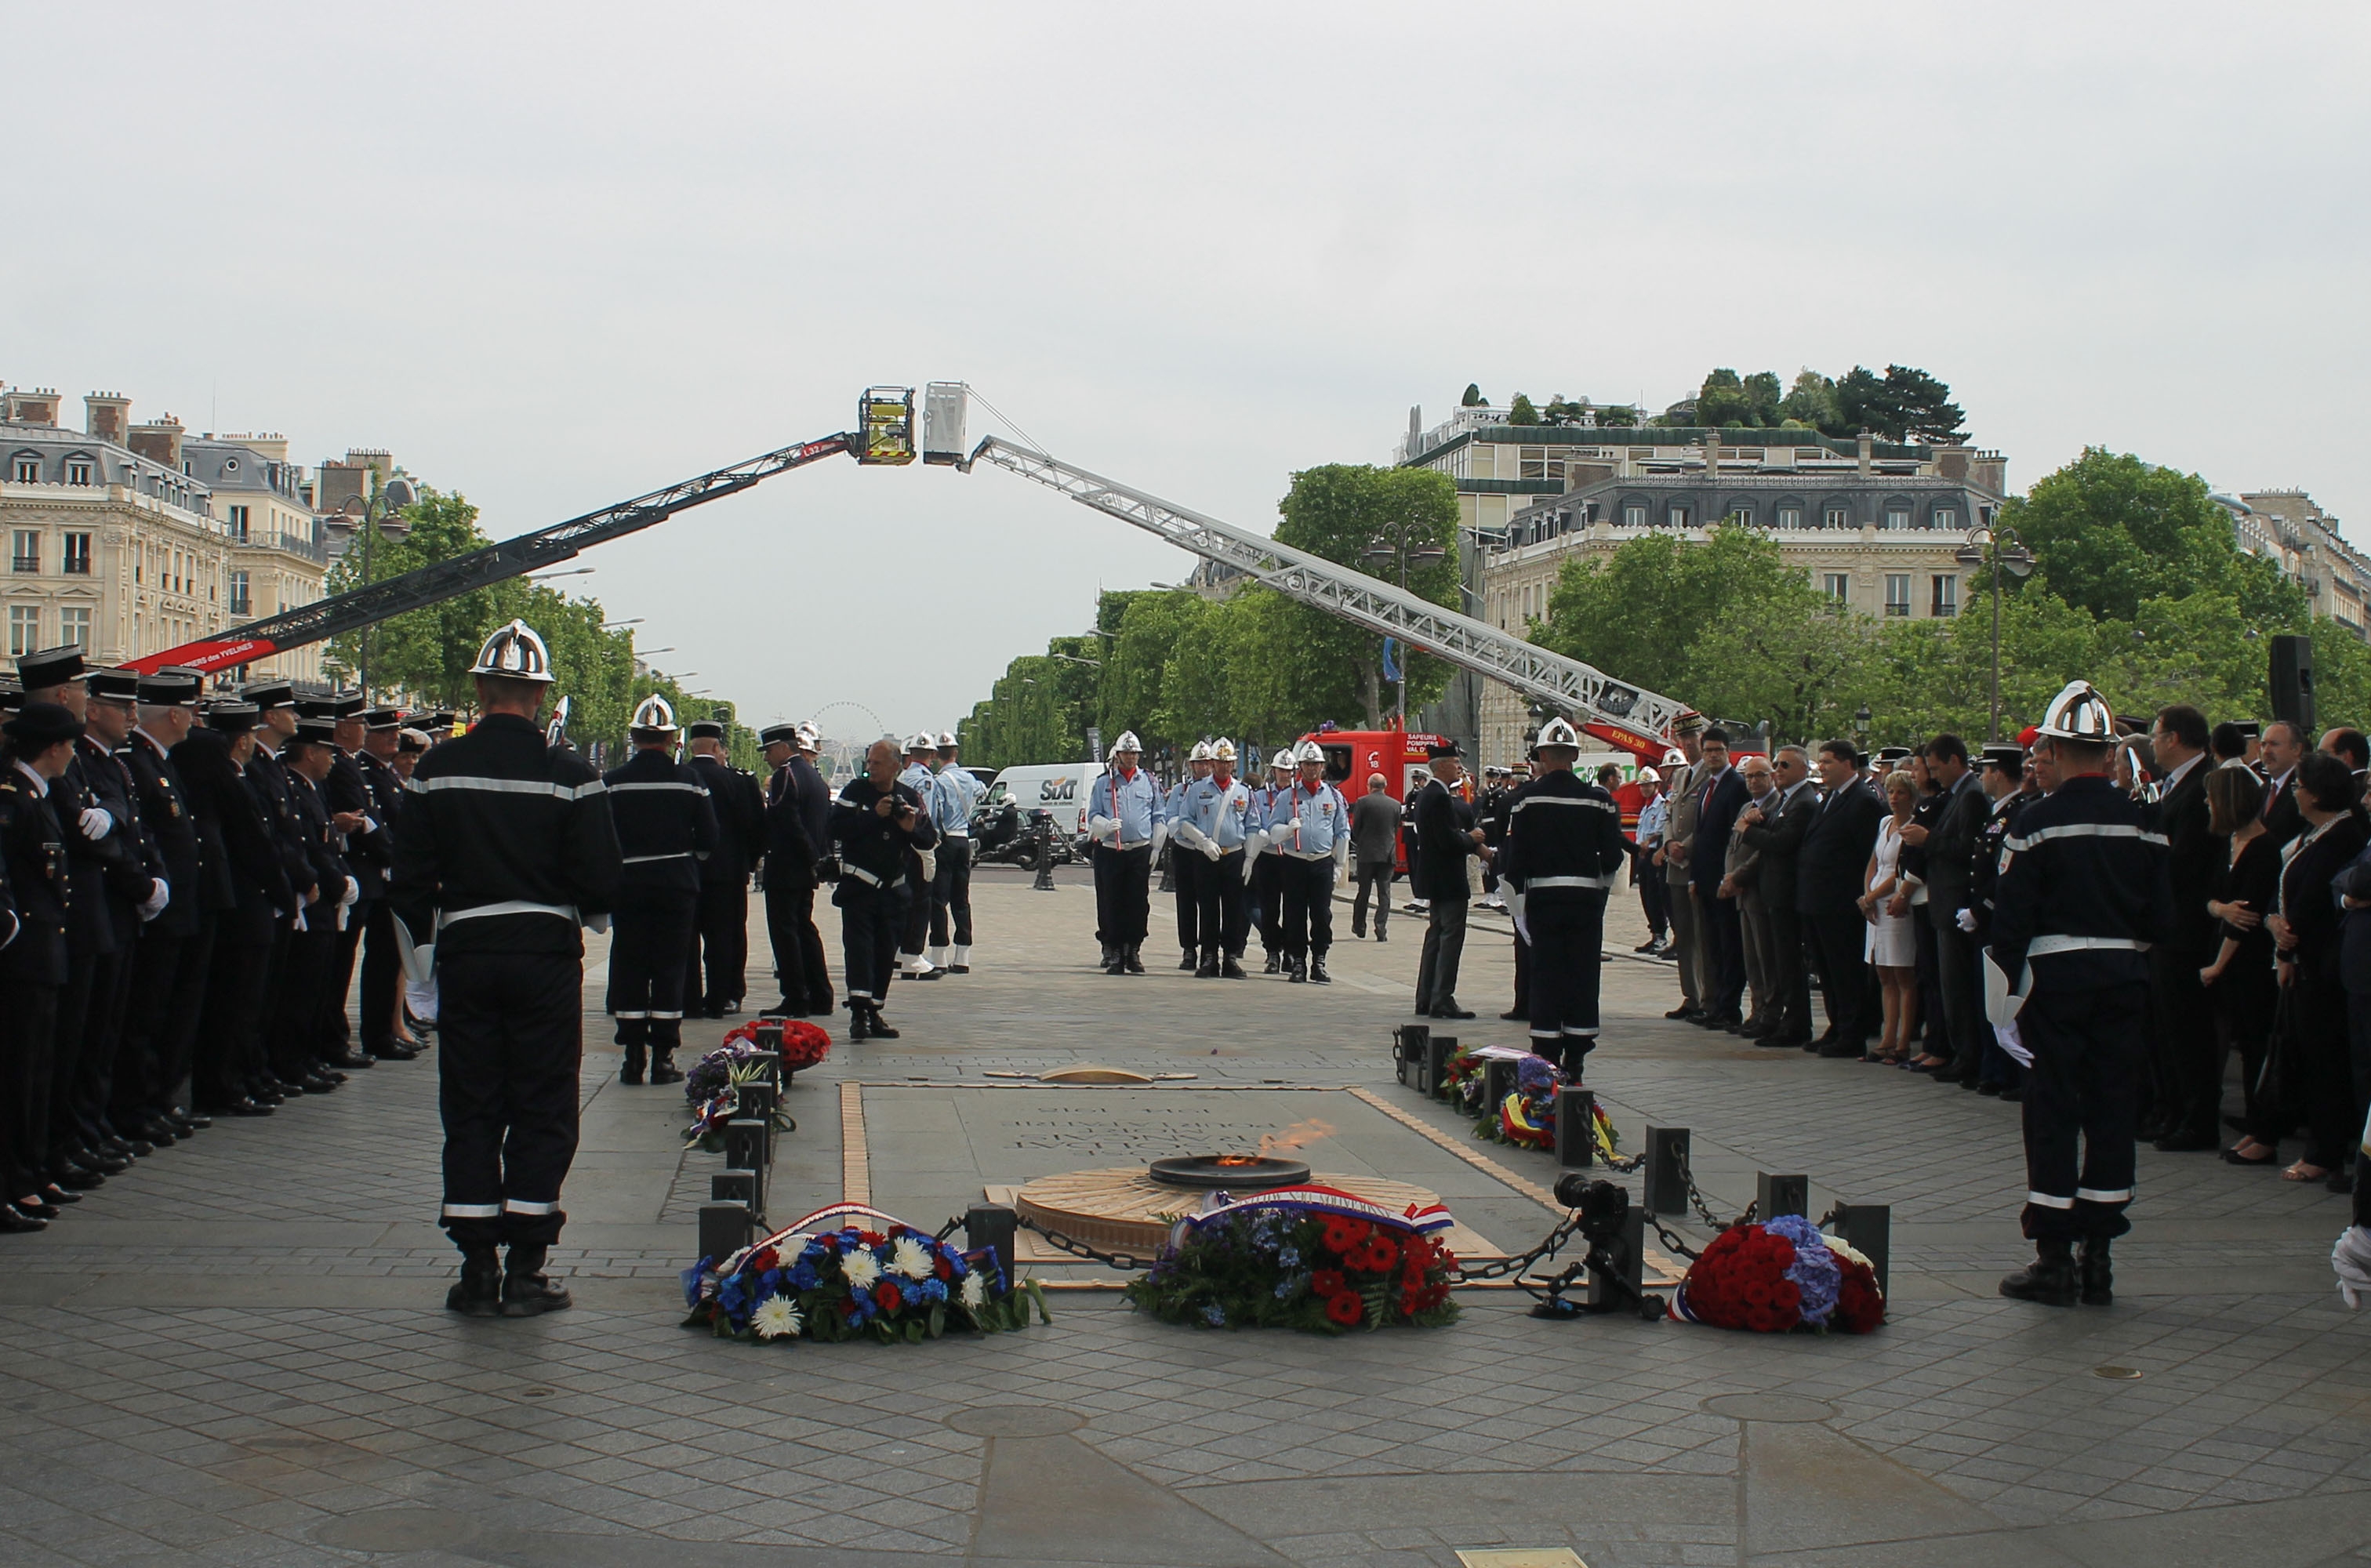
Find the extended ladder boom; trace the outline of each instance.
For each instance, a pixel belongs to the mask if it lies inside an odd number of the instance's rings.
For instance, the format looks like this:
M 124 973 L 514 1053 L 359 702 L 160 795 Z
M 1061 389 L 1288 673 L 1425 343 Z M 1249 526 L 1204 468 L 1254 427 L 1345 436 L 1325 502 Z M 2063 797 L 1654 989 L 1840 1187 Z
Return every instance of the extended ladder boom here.
M 844 432 L 769 452 L 615 505 L 181 645 L 127 662 L 127 666 L 147 674 L 170 665 L 215 672 L 358 629 L 396 615 L 429 606 L 468 592 L 564 562 L 584 548 L 649 527 L 681 511 L 746 490 L 768 478 L 830 455 L 860 450 L 861 436 Z
M 987 460 L 1211 560 L 1225 564 L 1287 595 L 1459 666 L 1501 681 L 1523 696 L 1615 738 L 1627 734 L 1635 750 L 1657 750 L 1684 707 L 1676 700 L 1614 681 L 1596 669 L 1341 565 L 1171 503 L 1039 453 L 990 436 L 980 443 L 965 467 Z

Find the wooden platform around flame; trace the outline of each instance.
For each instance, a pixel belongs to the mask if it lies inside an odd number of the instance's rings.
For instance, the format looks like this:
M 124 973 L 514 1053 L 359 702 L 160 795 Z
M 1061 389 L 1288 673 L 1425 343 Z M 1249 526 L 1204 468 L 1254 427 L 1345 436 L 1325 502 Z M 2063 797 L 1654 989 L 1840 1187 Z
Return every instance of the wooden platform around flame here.
M 1043 1177 L 1014 1189 L 989 1189 L 990 1200 L 1010 1202 L 1024 1218 L 1099 1249 L 1148 1257 L 1166 1241 L 1174 1217 L 1196 1209 L 1205 1193 L 1155 1182 L 1141 1167 L 1126 1169 L 1076 1171 Z M 1419 1186 L 1381 1178 L 1318 1172 L 1312 1181 L 1396 1210 L 1440 1202 L 1437 1194 Z M 1460 1223 L 1442 1235 L 1445 1242 L 1461 1259 L 1503 1257 L 1503 1251 Z M 1023 1251 L 1025 1260 L 1036 1237 L 1024 1230 Z M 1049 1260 L 1065 1256 L 1047 1248 Z

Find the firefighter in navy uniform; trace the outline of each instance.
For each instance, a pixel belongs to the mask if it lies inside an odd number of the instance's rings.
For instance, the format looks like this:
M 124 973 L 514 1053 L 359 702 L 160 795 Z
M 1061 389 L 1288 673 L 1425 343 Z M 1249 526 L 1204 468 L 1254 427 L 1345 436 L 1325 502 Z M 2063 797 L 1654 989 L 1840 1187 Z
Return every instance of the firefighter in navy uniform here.
M 2013 829 L 2018 812 L 2041 791 L 2025 788 L 2027 768 L 2023 747 L 2014 744 L 1986 745 L 1982 755 L 1981 786 L 1987 797 L 1987 816 L 1972 845 L 1967 907 L 1957 913 L 1956 922 L 1980 952 L 1989 942 L 2001 846 Z M 2013 1103 L 2022 1101 L 2024 1069 L 1999 1043 L 1987 1021 L 1984 1029 L 1988 1037 L 1980 1055 L 1979 1090 Z
M 812 912 L 827 836 L 816 832 L 817 822 L 828 822 L 829 790 L 801 752 L 804 738 L 798 726 L 780 722 L 760 732 L 763 757 L 771 769 L 765 796 L 762 876 L 769 939 L 781 1000 L 766 1013 L 778 1017 L 831 1016 L 834 1003 Z
M 927 898 L 927 890 L 908 887 L 908 871 L 918 853 L 933 847 L 937 838 L 919 794 L 897 778 L 898 743 L 885 736 L 868 748 L 865 771 L 844 788 L 830 812 L 830 832 L 839 847 L 840 876 L 833 902 L 842 912 L 843 947 L 851 1040 L 899 1038 L 883 1019 L 882 1007 L 896 967 L 897 945 L 913 895 Z
M 542 639 L 516 619 L 490 637 L 473 667 L 481 717 L 469 732 L 423 755 L 411 785 L 389 890 L 409 979 L 438 978 L 440 1109 L 445 1129 L 443 1225 L 463 1254 L 462 1276 L 448 1294 L 447 1308 L 473 1316 L 526 1316 L 570 1306 L 569 1294 L 543 1274 L 547 1251 L 564 1226 L 560 1193 L 577 1143 L 584 974 L 580 923 L 605 925 L 617 898 L 622 861 L 605 784 L 573 755 L 553 754 L 535 720 L 552 675 Z
M 690 723 L 686 729 L 688 754 L 681 771 L 706 790 L 717 824 L 717 847 L 701 864 L 694 937 L 687 962 L 683 997 L 687 1012 L 696 1009 L 711 1019 L 739 1011 L 746 985 L 749 883 L 752 870 L 766 847 L 765 801 L 755 778 L 728 762 L 725 723 L 707 719 Z
M 48 1111 L 59 996 L 68 978 L 69 867 L 64 835 L 48 797 L 72 762 L 83 725 L 67 709 L 52 702 L 27 703 L 0 727 L 6 738 L 5 767 L 0 765 L 0 849 L 12 906 L 0 906 L 0 935 L 9 938 L 0 953 L 0 1232 L 39 1229 L 80 1195 L 58 1186 L 48 1173 Z
M 353 885 L 344 917 L 337 922 L 332 968 L 321 997 L 318 1029 L 326 1058 L 341 1066 L 368 1066 L 377 1059 L 371 1050 L 367 1011 L 364 1031 L 358 1039 L 346 1013 L 363 934 L 384 897 L 391 855 L 390 835 L 359 760 L 367 729 L 363 693 L 348 690 L 330 699 L 328 714 L 334 721 L 334 753 L 330 771 L 321 786 Z M 382 1027 L 391 1033 L 391 1020 Z
M 230 887 L 231 904 L 219 915 L 193 1069 L 192 1103 L 211 1115 L 266 1115 L 283 1098 L 265 1081 L 271 1078 L 264 1030 L 269 962 L 276 923 L 294 916 L 294 898 L 276 841 L 244 770 L 256 744 L 257 705 L 242 701 L 216 701 L 174 755 L 194 813 L 214 827 L 225 856 L 222 871 Z
M 421 1053 L 398 1036 L 401 961 L 381 881 L 376 897 L 365 886 L 365 903 L 352 914 L 364 939 L 359 966 L 360 1049 L 376 1061 L 411 1061 Z M 404 716 L 399 708 L 379 707 L 362 714 L 364 732 L 361 747 L 350 758 L 364 781 L 370 803 L 364 813 L 380 841 L 391 846 L 395 821 L 401 809 L 403 787 L 392 761 L 398 751 Z
M 1543 725 L 1537 743 L 1537 777 L 1513 795 L 1498 871 L 1532 950 L 1528 974 L 1531 1050 L 1579 1078 L 1598 1035 L 1603 915 L 1610 887 L 1629 855 L 1618 805 L 1606 790 L 1574 773 L 1581 744 L 1572 725 L 1558 717 Z
M 2053 766 L 2057 787 L 2022 808 L 2004 843 L 1984 971 L 1986 1016 L 2032 1058 L 2022 1108 L 2029 1188 L 2020 1224 L 2038 1250 L 2035 1262 L 2000 1282 L 2001 1295 L 2049 1305 L 2105 1304 L 2111 1299 L 2111 1241 L 2126 1231 L 2135 1174 L 2134 1125 L 2146 1064 L 2145 1034 L 2149 1009 L 2148 948 L 2169 935 L 2170 890 L 2165 837 L 2147 829 L 2142 808 L 2107 776 L 2117 732 L 2108 703 L 2087 683 L 2076 680 L 2052 700 L 2035 747 Z
M 199 827 L 187 804 L 170 752 L 190 731 L 203 679 L 196 670 L 169 667 L 138 677 L 139 720 L 122 754 L 134 779 L 138 813 L 163 861 L 167 892 L 154 909 L 143 908 L 144 925 L 134 947 L 110 1119 L 123 1135 L 164 1148 L 193 1135 L 198 1123 L 174 1105 L 185 1043 L 192 1042 L 211 958 L 213 924 L 203 906 Z
M 717 819 L 705 788 L 674 759 L 678 730 L 670 705 L 654 694 L 639 705 L 629 725 L 634 756 L 604 776 L 623 863 L 610 947 L 607 1010 L 617 1020 L 617 1042 L 624 1053 L 619 1081 L 630 1086 L 642 1083 L 646 1043 L 650 1082 L 655 1086 L 683 1081 L 673 1058 L 680 1040 L 686 972 L 700 892 L 701 862 L 713 854 L 718 839 Z

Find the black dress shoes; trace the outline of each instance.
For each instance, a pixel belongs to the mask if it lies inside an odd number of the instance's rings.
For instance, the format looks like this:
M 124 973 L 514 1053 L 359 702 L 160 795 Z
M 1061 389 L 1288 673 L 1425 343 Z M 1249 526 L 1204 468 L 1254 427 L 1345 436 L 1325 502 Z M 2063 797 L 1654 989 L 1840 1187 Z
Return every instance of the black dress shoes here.
M 1529 1017 L 1528 1010 L 1521 1009 L 1514 1009 L 1503 1012 L 1498 1016 L 1502 1020 L 1512 1021 L 1527 1021 Z
M 1687 1021 L 1692 1021 L 1702 1016 L 1701 1009 L 1690 1004 L 1683 1003 L 1681 1006 L 1669 1010 L 1663 1015 L 1667 1020 Z
M 1453 1005 L 1444 1008 L 1435 1008 L 1428 1015 L 1431 1019 L 1455 1020 L 1471 1020 L 1476 1016 L 1472 1010 L 1460 1008 Z
M 368 1068 L 376 1065 L 375 1058 L 358 1049 L 350 1048 L 327 1057 L 329 1065 L 337 1068 L 351 1070 Z
M 0 1234 L 23 1234 L 38 1232 L 46 1229 L 47 1221 L 37 1216 L 21 1212 L 14 1204 L 0 1204 Z
M 1731 1012 L 1719 1014 L 1703 1013 L 1688 1020 L 1699 1027 L 1708 1030 L 1728 1030 L 1742 1024 L 1741 1014 Z
M 390 1043 L 374 1049 L 370 1054 L 375 1062 L 391 1061 L 405 1062 L 415 1061 L 421 1053 L 415 1049 Z

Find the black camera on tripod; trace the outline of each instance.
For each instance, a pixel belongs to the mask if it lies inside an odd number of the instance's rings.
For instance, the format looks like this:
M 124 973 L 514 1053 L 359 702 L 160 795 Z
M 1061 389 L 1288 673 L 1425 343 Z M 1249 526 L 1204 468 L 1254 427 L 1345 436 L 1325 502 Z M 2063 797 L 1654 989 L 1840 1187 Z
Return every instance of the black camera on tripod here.
M 1645 1211 L 1632 1207 L 1628 1192 L 1615 1183 L 1576 1171 L 1560 1175 L 1554 1191 L 1557 1201 L 1574 1212 L 1573 1224 L 1589 1247 L 1582 1262 L 1569 1265 L 1548 1285 L 1532 1315 L 1551 1318 L 1608 1313 L 1632 1308 L 1647 1321 L 1663 1315 L 1662 1299 L 1643 1291 Z M 1585 1297 L 1578 1302 L 1566 1299 L 1565 1292 L 1577 1285 L 1585 1285 Z

